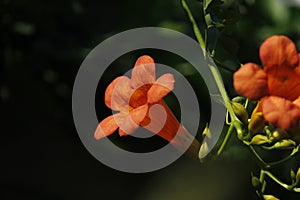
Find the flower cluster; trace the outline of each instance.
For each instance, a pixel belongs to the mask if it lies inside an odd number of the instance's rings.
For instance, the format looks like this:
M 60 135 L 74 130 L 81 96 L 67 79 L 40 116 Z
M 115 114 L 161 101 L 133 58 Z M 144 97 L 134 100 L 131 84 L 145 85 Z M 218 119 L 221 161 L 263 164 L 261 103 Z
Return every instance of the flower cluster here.
M 234 87 L 238 93 L 252 100 L 260 100 L 259 106 L 257 107 L 256 112 L 262 112 L 265 120 L 269 123 L 284 130 L 294 130 L 300 127 L 300 54 L 297 53 L 296 46 L 290 39 L 285 36 L 274 35 L 266 39 L 261 46 L 259 53 L 264 69 L 263 69 L 258 65 L 254 63 L 245 63 L 234 75 Z

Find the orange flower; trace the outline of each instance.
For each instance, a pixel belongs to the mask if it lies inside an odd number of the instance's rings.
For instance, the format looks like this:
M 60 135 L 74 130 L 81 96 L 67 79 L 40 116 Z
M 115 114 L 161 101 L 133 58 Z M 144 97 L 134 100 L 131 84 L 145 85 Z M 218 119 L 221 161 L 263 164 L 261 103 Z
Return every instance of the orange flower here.
M 155 64 L 152 58 L 145 55 L 138 58 L 132 71 L 131 79 L 125 76 L 117 77 L 107 88 L 105 94 L 105 103 L 109 108 L 119 112 L 102 120 L 95 131 L 94 136 L 97 140 L 110 135 L 119 128 L 119 135 L 123 136 L 133 133 L 140 125 L 170 142 L 179 148 L 183 147 L 188 142 L 195 139 L 188 133 L 184 127 L 180 125 L 175 116 L 162 99 L 170 92 L 173 90 L 175 81 L 172 74 L 165 74 L 156 79 L 155 70 Z M 178 139 L 173 139 L 177 133 L 178 131 Z
M 268 38 L 264 41 L 260 48 L 260 58 L 264 67 L 263 71 L 256 63 L 247 63 L 240 68 L 234 75 L 234 87 L 238 93 L 252 100 L 261 100 L 261 104 L 260 108 L 266 121 L 284 130 L 291 130 L 299 127 L 300 117 L 300 56 L 297 52 L 295 44 L 288 38 L 284 36 L 279 36 L 275 35 Z

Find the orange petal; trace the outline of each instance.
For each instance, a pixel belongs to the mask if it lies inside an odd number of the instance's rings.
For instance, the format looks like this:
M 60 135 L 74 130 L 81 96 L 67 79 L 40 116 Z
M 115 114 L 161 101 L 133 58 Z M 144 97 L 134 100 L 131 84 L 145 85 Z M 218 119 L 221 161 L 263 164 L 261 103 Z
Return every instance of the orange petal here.
M 125 76 L 122 76 L 117 78 L 107 87 L 105 94 L 105 102 L 107 106 L 114 110 L 119 111 L 128 112 L 129 108 L 129 103 L 130 97 L 132 93 L 132 90 L 130 86 L 130 80 L 129 78 Z
M 141 121 L 144 120 L 148 110 L 148 104 L 144 105 L 132 110 L 129 114 L 125 114 L 123 113 L 115 118 L 116 120 L 116 122 L 119 126 L 121 130 L 122 131 L 119 131 L 120 136 L 128 135 L 132 133 L 138 128 Z
M 127 136 L 128 134 L 121 129 L 119 127 L 119 134 L 122 138 L 122 136 Z
M 135 65 L 132 71 L 131 82 L 131 86 L 134 88 L 138 88 L 146 84 L 150 84 L 154 82 L 155 82 L 156 77 L 155 72 L 155 65 L 154 60 L 149 56 L 146 55 L 139 57 L 135 64 Z
M 267 71 L 268 78 L 268 82 L 269 94 L 275 96 L 279 96 L 287 99 L 293 101 L 300 96 L 300 74 L 297 74 L 293 69 L 285 68 L 287 69 L 282 68 L 277 70 L 272 70 L 268 72 Z
M 118 82 L 123 76 L 122 76 L 115 78 L 108 86 L 105 92 L 105 102 L 106 106 L 110 108 L 111 109 L 112 109 L 111 104 L 111 100 L 113 89 L 114 91 L 115 86 Z
M 106 137 L 112 134 L 118 127 L 118 126 L 115 121 L 115 116 L 120 115 L 118 114 L 114 114 L 116 115 L 112 115 L 106 118 L 100 122 L 94 134 L 94 138 L 97 140 L 102 139 L 100 138 Z
M 266 71 L 271 70 L 282 68 L 295 68 L 298 64 L 298 57 L 296 47 L 295 45 L 288 37 L 275 35 L 268 38 L 264 41 L 260 48 L 260 58 Z
M 274 96 L 270 96 L 265 99 L 263 103 L 263 113 L 265 120 L 279 128 L 283 129 L 284 130 L 290 130 L 299 126 L 300 118 L 300 107 L 294 104 L 290 101 L 283 98 L 278 97 Z
M 149 90 L 147 94 L 148 103 L 155 103 L 159 101 L 164 97 L 170 92 L 174 89 L 174 82 L 175 82 L 174 78 L 172 74 L 165 74 L 163 75 L 157 79 L 157 80 L 152 86 Z
M 136 108 L 143 105 L 147 103 L 147 93 L 150 88 L 151 88 L 152 84 L 146 84 L 138 88 L 133 89 L 133 94 L 131 95 L 130 102 L 130 106 L 134 108 Z
M 150 109 L 151 112 L 150 112 L 145 121 L 147 120 L 147 123 L 142 122 L 143 127 L 155 134 L 156 134 L 168 141 L 171 142 L 176 134 L 180 126 L 180 124 L 177 119 L 169 108 L 164 102 L 163 100 L 158 102 L 159 107 L 157 104 L 154 104 L 154 109 Z
M 150 106 L 148 114 L 143 122 L 141 122 L 141 126 L 142 126 L 153 133 L 168 141 L 172 143 L 173 146 L 180 150 L 184 149 L 188 145 L 192 144 L 192 148 L 187 151 L 194 151 L 191 149 L 197 150 L 197 154 L 199 152 L 199 148 L 200 144 L 196 145 L 197 141 L 194 141 L 195 138 L 179 123 L 177 119 L 167 105 L 162 100 Z
M 295 100 L 292 102 L 297 105 L 297 107 L 298 105 L 300 109 L 300 96 Z
M 233 78 L 234 82 L 233 82 L 235 90 L 241 95 L 246 97 L 252 100 L 257 100 L 268 94 L 267 80 L 267 76 L 265 72 L 257 65 L 253 63 L 248 63 L 244 65 L 239 69 L 239 70 L 235 72 Z
M 295 69 L 295 71 L 299 76 L 300 74 L 300 53 L 298 53 L 298 65 Z

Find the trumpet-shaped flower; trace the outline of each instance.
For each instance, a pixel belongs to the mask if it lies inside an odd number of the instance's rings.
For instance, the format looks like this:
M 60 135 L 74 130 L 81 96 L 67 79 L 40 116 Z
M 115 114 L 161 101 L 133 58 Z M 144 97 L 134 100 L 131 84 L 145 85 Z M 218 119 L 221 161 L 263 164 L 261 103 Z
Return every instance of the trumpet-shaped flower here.
M 163 99 L 167 94 L 173 90 L 175 81 L 172 74 L 165 74 L 156 79 L 154 60 L 149 56 L 145 55 L 138 58 L 131 73 L 131 79 L 125 76 L 121 76 L 114 79 L 107 88 L 105 94 L 105 102 L 106 106 L 118 112 L 106 118 L 100 122 L 94 134 L 95 139 L 97 140 L 110 135 L 116 131 L 119 127 L 119 136 L 131 135 L 140 125 L 147 129 L 179 147 L 183 147 L 188 142 L 194 140 L 194 139 L 178 121 L 172 112 L 164 102 Z M 179 139 L 173 139 L 177 133 L 178 132 Z
M 240 68 L 234 75 L 234 87 L 238 93 L 252 100 L 261 100 L 260 110 L 263 114 L 265 120 L 270 123 L 284 130 L 291 130 L 299 127 L 300 117 L 300 56 L 297 52 L 295 44 L 288 38 L 284 36 L 279 36 L 275 35 L 266 39 L 261 46 L 259 53 L 264 69 L 261 69 L 260 66 L 254 63 L 247 63 Z

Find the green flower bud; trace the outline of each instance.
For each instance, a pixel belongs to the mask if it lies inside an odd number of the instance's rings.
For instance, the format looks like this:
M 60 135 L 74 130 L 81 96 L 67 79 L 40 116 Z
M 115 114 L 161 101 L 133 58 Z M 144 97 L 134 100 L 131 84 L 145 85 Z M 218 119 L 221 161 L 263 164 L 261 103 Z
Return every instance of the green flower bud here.
M 285 131 L 280 129 L 276 129 L 276 130 L 272 132 L 272 139 L 276 141 L 278 141 L 284 138 L 288 138 L 288 133 Z
M 252 184 L 252 185 L 256 190 L 260 190 L 262 186 L 262 185 L 260 181 L 256 176 L 252 176 L 251 180 Z
M 243 124 L 247 124 L 248 122 L 248 113 L 244 106 L 241 104 L 236 102 L 232 102 L 232 107 L 234 112 L 238 118 Z
M 278 142 L 276 142 L 273 146 L 273 148 L 280 149 L 286 149 L 290 147 L 296 146 L 296 144 L 293 140 L 287 139 L 283 139 L 285 140 L 282 140 Z
M 234 97 L 232 100 L 232 102 L 240 103 L 240 104 L 244 105 L 246 103 L 247 99 L 247 98 L 240 96 L 236 96 L 238 97 Z
M 291 179 L 294 180 L 295 180 L 296 176 L 295 172 L 291 169 L 290 174 Z
M 206 137 L 211 138 L 211 134 L 208 126 L 208 123 L 207 123 L 204 130 L 203 129 L 202 135 L 202 139 L 204 139 Z
M 256 145 L 261 145 L 269 142 L 269 140 L 267 136 L 261 135 L 257 134 L 259 135 L 255 135 L 252 139 L 250 143 Z
M 300 167 L 299 167 L 296 174 L 296 182 L 299 183 L 300 179 Z
M 252 118 L 251 118 L 249 123 L 248 128 L 252 133 L 256 133 L 263 129 L 265 125 L 265 122 L 262 112 L 258 112 L 254 114 L 253 114 Z
M 277 198 L 272 195 L 263 195 L 264 200 L 281 200 Z

